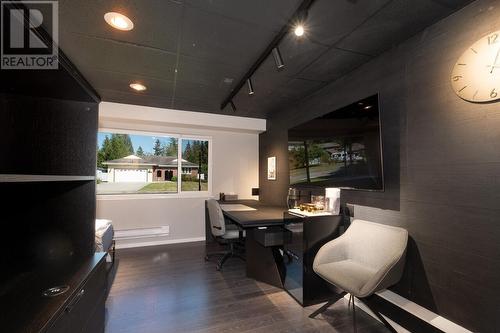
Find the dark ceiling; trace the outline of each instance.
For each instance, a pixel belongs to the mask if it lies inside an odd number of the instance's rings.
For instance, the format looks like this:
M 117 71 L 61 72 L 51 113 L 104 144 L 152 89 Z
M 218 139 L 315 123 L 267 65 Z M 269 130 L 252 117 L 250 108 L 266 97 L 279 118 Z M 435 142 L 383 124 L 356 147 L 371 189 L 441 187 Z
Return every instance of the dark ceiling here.
M 60 0 L 59 5 L 60 47 L 102 97 L 106 101 L 206 112 L 265 118 L 274 110 L 279 110 L 297 101 L 331 81 L 339 78 L 372 58 L 467 4 L 470 0 L 316 0 L 309 11 L 306 26 L 306 35 L 299 39 L 291 33 L 284 38 L 279 47 L 285 63 L 285 69 L 277 72 L 272 57 L 268 58 L 253 76 L 254 96 L 248 96 L 246 86 L 233 98 L 238 111 L 233 112 L 229 106 L 219 111 L 220 104 L 299 6 L 300 0 L 130 0 L 126 1 L 108 0 Z M 124 32 L 113 29 L 104 22 L 103 15 L 110 11 L 120 12 L 131 18 L 135 25 L 132 31 Z M 128 88 L 132 81 L 140 81 L 149 88 L 140 94 Z

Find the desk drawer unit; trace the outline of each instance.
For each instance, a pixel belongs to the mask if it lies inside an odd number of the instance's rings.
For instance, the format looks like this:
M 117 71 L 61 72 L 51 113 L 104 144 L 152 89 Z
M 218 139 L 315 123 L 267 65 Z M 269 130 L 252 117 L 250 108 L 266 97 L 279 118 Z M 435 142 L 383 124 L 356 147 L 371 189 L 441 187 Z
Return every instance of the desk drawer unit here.
M 261 228 L 257 228 L 254 233 L 255 240 L 262 245 L 266 247 L 275 246 L 281 246 L 291 241 L 292 234 L 289 230 L 282 227 L 263 227 Z

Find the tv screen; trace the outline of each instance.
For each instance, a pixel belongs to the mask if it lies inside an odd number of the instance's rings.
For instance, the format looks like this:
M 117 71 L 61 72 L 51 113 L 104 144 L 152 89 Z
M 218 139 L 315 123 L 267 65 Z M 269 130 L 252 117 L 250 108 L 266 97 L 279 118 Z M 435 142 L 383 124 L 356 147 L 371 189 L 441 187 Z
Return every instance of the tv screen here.
M 290 186 L 303 186 L 336 187 L 353 189 L 384 190 L 378 95 L 374 95 L 312 120 L 290 129 L 288 133 L 288 141 L 290 180 Z

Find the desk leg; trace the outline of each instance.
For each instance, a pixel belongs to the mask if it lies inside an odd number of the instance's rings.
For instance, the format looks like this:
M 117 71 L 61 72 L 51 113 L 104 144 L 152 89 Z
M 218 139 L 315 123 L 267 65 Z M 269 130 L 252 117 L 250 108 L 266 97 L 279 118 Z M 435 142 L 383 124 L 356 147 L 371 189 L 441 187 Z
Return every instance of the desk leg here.
M 245 248 L 246 256 L 246 273 L 248 277 L 270 284 L 279 288 L 283 288 L 284 270 L 284 266 L 282 257 L 277 246 L 273 247 L 263 247 L 260 243 L 256 242 L 253 236 L 253 229 L 246 229 L 246 236 Z

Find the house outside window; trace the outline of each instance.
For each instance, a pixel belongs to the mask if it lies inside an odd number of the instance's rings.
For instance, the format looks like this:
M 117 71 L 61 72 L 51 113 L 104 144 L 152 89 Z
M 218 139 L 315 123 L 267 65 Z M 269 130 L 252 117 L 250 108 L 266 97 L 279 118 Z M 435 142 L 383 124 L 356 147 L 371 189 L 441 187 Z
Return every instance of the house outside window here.
M 194 138 L 177 135 L 164 136 L 156 135 L 124 133 L 109 131 L 99 131 L 98 136 L 97 159 L 97 195 L 124 194 L 173 194 L 185 192 L 209 192 L 209 168 L 210 138 Z

